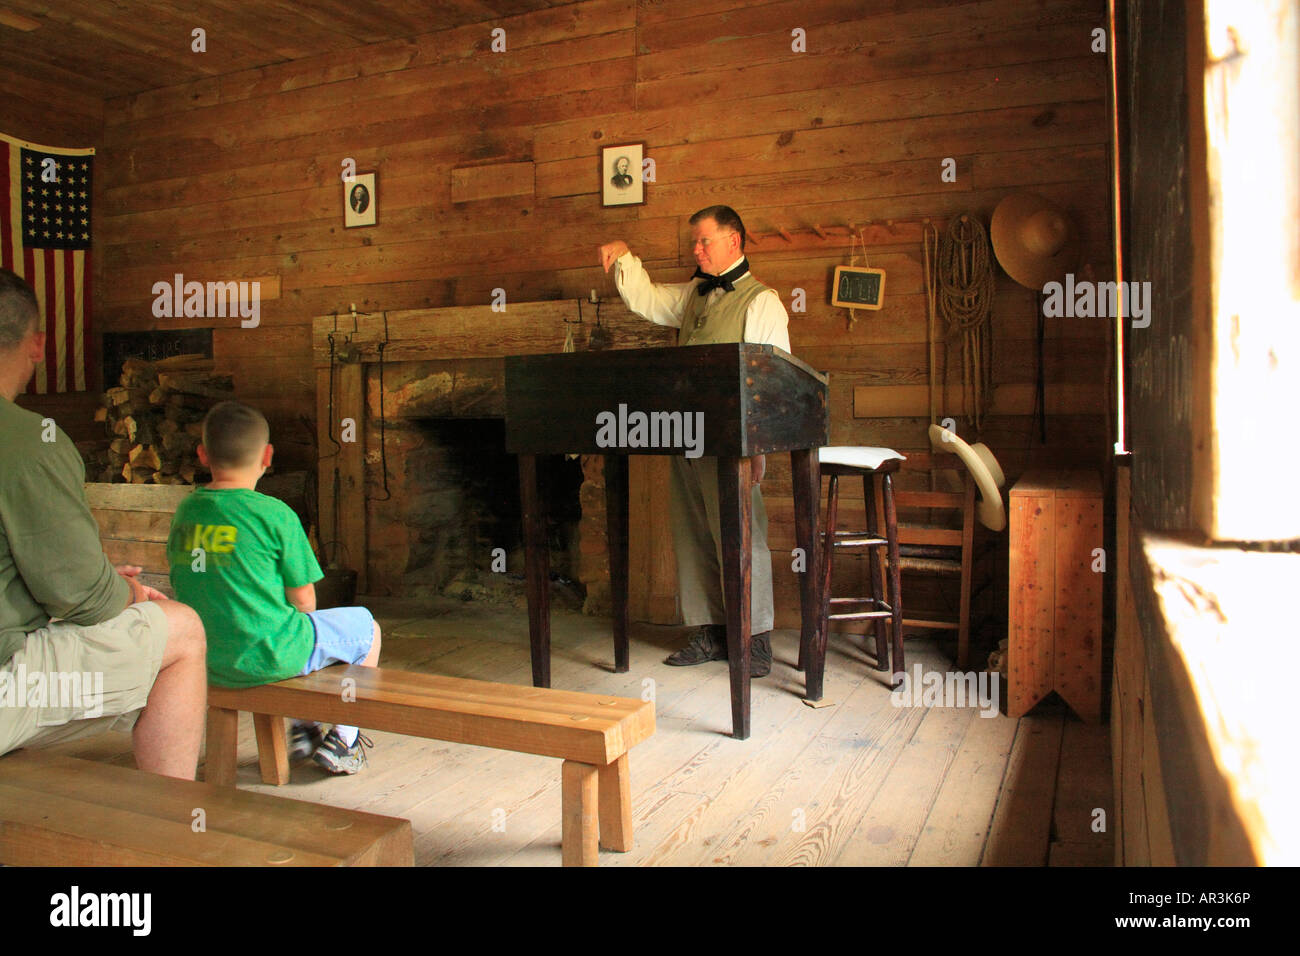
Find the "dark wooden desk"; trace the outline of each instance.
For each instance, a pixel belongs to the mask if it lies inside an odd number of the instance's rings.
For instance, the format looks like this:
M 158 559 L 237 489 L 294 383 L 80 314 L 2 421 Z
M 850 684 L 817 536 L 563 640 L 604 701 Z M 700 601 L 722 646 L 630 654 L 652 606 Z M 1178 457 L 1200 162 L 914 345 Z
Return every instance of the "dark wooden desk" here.
M 827 378 L 796 358 L 770 345 L 736 344 L 521 356 L 506 359 L 506 445 L 519 459 L 533 677 L 534 686 L 550 687 L 548 552 L 545 521 L 537 481 L 536 455 L 562 453 L 604 455 L 608 546 L 614 616 L 614 665 L 619 673 L 629 670 L 627 611 L 628 454 L 683 454 L 682 447 L 636 446 L 635 430 L 626 427 L 610 445 L 609 417 L 631 423 L 634 412 L 703 414 L 702 454 L 717 458 L 734 737 L 745 740 L 750 735 L 751 572 L 751 457 L 785 451 L 791 453 L 797 541 L 807 560 L 801 579 L 802 659 L 813 663 L 806 676 L 808 698 L 821 698 L 823 671 L 812 649 L 819 614 L 817 524 L 820 483 L 816 450 L 829 442 Z

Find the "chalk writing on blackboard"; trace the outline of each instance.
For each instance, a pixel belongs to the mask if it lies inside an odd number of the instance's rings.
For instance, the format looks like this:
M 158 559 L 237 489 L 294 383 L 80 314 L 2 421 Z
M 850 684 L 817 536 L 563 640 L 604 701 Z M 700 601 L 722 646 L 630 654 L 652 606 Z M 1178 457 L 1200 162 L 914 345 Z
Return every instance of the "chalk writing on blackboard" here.
M 116 384 L 122 372 L 123 362 L 129 358 L 157 361 L 177 355 L 190 354 L 201 354 L 210 358 L 212 354 L 212 328 L 198 328 L 114 333 L 105 333 L 103 339 L 103 369 L 105 388 Z
M 839 307 L 873 309 L 880 309 L 882 305 L 885 276 L 885 270 L 850 266 L 840 266 L 835 269 L 833 305 Z

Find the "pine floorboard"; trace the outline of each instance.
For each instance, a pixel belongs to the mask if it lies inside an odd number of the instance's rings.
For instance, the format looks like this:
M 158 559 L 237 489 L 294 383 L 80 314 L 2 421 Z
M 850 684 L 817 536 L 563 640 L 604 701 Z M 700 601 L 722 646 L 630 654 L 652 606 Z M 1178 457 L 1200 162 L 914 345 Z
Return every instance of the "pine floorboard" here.
M 673 668 L 661 663 L 686 633 L 680 628 L 632 625 L 630 672 L 613 674 L 608 620 L 552 609 L 552 687 L 656 700 L 657 733 L 630 752 L 635 848 L 626 854 L 601 851 L 601 866 L 943 865 L 1108 865 L 1113 857 L 1109 739 L 1106 727 L 1083 724 L 1058 703 L 1046 703 L 1024 718 L 982 717 L 976 707 L 897 706 L 856 635 L 831 634 L 823 708 L 804 705 L 795 631 L 775 632 L 773 673 L 752 685 L 752 733 L 749 741 L 732 740 L 726 664 Z M 239 787 L 411 819 L 417 865 L 559 866 L 560 860 L 560 761 L 366 730 L 375 745 L 364 773 L 335 779 L 309 763 L 294 765 L 291 783 L 281 789 L 260 784 L 251 718 L 244 714 L 239 728 Z M 377 599 L 372 603 L 384 632 L 383 665 L 518 685 L 530 683 L 527 619 L 523 609 L 448 601 L 420 607 Z M 108 735 L 57 747 L 67 754 L 131 765 L 129 736 Z M 934 639 L 908 640 L 908 665 L 942 671 L 951 666 Z

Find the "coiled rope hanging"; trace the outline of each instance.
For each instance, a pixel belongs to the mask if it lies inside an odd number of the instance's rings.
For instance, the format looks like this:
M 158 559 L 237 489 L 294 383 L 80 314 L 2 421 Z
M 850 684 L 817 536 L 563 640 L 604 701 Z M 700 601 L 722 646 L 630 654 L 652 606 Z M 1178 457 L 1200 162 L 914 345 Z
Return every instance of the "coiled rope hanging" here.
M 947 400 L 948 351 L 953 339 L 959 343 L 962 353 L 963 400 L 967 421 L 979 429 L 992 397 L 992 368 L 993 350 L 991 318 L 994 292 L 993 257 L 988 235 L 982 223 L 970 214 L 953 218 L 945 234 L 940 236 L 936 255 L 937 305 L 946 325 L 942 397 Z

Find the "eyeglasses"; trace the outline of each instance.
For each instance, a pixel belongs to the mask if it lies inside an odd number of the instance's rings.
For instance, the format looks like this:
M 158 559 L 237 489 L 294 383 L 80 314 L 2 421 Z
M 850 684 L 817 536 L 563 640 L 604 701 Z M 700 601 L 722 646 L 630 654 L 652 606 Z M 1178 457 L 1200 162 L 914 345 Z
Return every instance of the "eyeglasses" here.
M 720 238 L 730 235 L 734 235 L 734 232 L 718 233 L 711 237 L 706 237 L 698 239 L 692 241 L 691 248 L 693 249 L 697 246 L 702 246 L 707 249 L 713 242 Z

